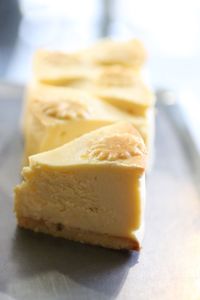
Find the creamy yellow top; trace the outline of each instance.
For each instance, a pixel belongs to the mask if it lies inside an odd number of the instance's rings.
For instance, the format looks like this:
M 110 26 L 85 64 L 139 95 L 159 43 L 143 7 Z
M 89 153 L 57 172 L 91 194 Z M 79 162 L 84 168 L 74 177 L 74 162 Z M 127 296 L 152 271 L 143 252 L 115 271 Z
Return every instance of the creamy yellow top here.
M 34 61 L 34 76 L 33 80 L 37 82 L 53 85 L 68 86 L 78 89 L 91 91 L 96 95 L 116 106 L 135 114 L 142 115 L 147 108 L 153 105 L 155 100 L 153 94 L 150 90 L 144 83 L 138 71 L 143 64 L 146 58 L 146 53 L 142 44 L 137 40 L 131 40 L 122 42 L 105 39 L 99 42 L 87 49 L 76 53 L 67 53 L 56 51 L 50 51 L 40 50 L 36 53 Z M 130 106 L 134 107 L 133 111 Z
M 34 72 L 37 78 L 40 82 L 47 83 L 51 84 L 51 83 L 60 85 L 85 78 L 85 77 L 89 76 L 90 72 L 90 68 L 82 56 L 78 53 L 66 53 L 58 51 L 52 51 L 40 50 L 36 52 L 34 59 Z
M 142 111 L 150 107 L 154 104 L 155 100 L 154 94 L 138 75 L 136 75 L 132 69 L 126 68 L 126 69 L 120 66 L 110 66 L 112 67 L 103 68 L 98 71 L 95 78 L 93 80 L 93 84 L 92 89 L 95 94 L 99 97 L 106 100 L 114 105 L 119 106 L 123 109 L 128 110 L 131 106 L 135 106 L 136 111 Z
M 136 126 L 145 126 L 146 124 L 144 119 L 139 117 L 135 117 L 125 112 L 119 110 L 113 106 L 107 103 L 103 102 L 91 93 L 87 93 L 86 91 L 82 91 L 66 87 L 59 87 L 39 84 L 30 88 L 29 92 L 30 102 L 29 107 L 34 116 L 40 119 L 42 123 L 48 124 L 52 124 L 54 122 L 66 122 L 74 120 L 108 120 L 112 121 L 123 120 L 129 120 L 133 122 Z
M 146 157 L 147 155 L 145 146 L 143 140 L 140 135 L 130 122 L 120 122 L 113 125 L 103 127 L 99 129 L 84 135 L 60 147 L 50 151 L 41 153 L 30 157 L 30 166 L 39 165 L 62 168 L 67 166 L 87 164 L 91 166 L 104 164 L 108 164 L 135 168 L 144 171 L 146 164 Z
M 147 54 L 145 49 L 143 45 L 139 40 L 135 39 L 130 40 L 126 41 L 119 41 L 107 39 L 103 39 L 96 43 L 87 53 L 95 63 L 102 65 L 119 65 L 137 67 L 141 67 L 146 60 Z

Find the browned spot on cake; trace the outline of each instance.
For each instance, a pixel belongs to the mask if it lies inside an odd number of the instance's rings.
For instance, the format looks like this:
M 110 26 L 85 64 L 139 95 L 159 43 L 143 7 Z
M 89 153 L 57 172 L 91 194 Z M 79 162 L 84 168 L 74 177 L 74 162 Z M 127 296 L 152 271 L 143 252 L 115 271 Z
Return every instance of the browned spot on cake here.
M 125 160 L 137 155 L 140 155 L 146 151 L 144 146 L 141 142 L 139 137 L 132 136 L 131 134 L 126 133 L 124 134 L 117 134 L 102 138 L 92 143 L 89 147 L 87 151 L 83 156 L 83 158 L 94 159 L 102 161 L 105 160 L 111 161 L 120 160 Z
M 90 114 L 90 110 L 86 104 L 80 101 L 70 100 L 66 101 L 60 102 L 55 102 L 41 103 L 37 102 L 42 112 L 43 113 L 48 116 L 54 118 L 61 120 L 81 119 L 87 119 Z

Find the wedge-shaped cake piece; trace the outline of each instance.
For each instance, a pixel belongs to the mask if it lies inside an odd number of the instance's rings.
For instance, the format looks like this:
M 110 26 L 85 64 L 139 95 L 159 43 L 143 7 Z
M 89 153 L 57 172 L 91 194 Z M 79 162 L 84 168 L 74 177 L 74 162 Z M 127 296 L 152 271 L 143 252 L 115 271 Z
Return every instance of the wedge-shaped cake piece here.
M 117 249 L 140 249 L 141 233 L 143 222 L 143 210 L 145 191 L 144 177 L 146 160 L 146 148 L 140 135 L 131 123 L 125 122 L 103 127 L 74 140 L 56 149 L 29 157 L 29 166 L 24 168 L 22 173 L 24 181 L 15 188 L 15 210 L 19 226 L 55 236 L 91 244 Z
M 139 40 L 135 39 L 130 40 L 126 41 L 120 41 L 108 39 L 103 39 L 105 40 L 101 40 L 88 50 L 88 54 L 90 58 L 95 64 L 107 66 L 112 65 L 121 65 L 125 67 L 129 67 L 130 66 L 135 69 L 140 69 L 146 61 L 147 54 L 145 49 L 143 45 Z
M 90 91 L 115 106 L 136 115 L 145 115 L 146 110 L 150 107 L 154 105 L 154 95 L 150 89 L 143 81 L 140 75 L 135 72 L 133 68 L 118 65 L 105 67 L 85 64 L 81 63 L 73 64 L 68 67 L 64 64 L 54 63 L 45 62 L 43 57 L 45 54 L 50 57 L 52 61 L 57 61 L 58 54 L 51 52 L 43 52 L 41 51 L 36 54 L 35 64 L 36 66 L 33 81 L 57 86 L 66 86 L 82 90 Z M 63 53 L 62 57 L 69 55 Z
M 137 40 L 117 41 L 105 39 L 86 49 L 78 52 L 66 52 L 46 50 L 38 50 L 35 55 L 34 60 L 34 76 L 33 80 L 39 82 L 54 85 L 77 85 L 82 86 L 82 84 L 89 84 L 91 79 L 94 77 L 97 69 L 102 67 L 115 66 L 120 66 L 125 69 L 130 68 L 134 72 L 139 74 L 142 66 L 146 59 L 146 52 L 141 42 Z
M 87 62 L 82 58 L 82 62 L 72 63 L 67 67 L 67 64 L 61 62 L 63 58 L 69 56 L 69 54 L 46 51 L 40 51 L 36 54 L 35 61 L 35 68 L 33 82 L 43 83 L 53 85 L 66 86 L 78 89 L 92 92 L 99 97 L 113 105 L 123 110 L 125 110 L 135 115 L 144 116 L 147 110 L 154 105 L 155 99 L 154 95 L 150 88 L 146 85 L 140 75 L 136 73 L 132 67 L 125 67 L 122 65 L 114 65 L 103 66 L 93 65 Z M 45 60 L 46 55 L 50 62 Z M 57 62 L 60 61 L 61 65 Z
M 68 85 L 77 82 L 86 78 L 91 75 L 91 67 L 84 59 L 81 53 L 68 53 L 57 51 L 43 50 L 39 50 L 35 53 L 33 69 L 34 67 L 34 80 L 43 83 L 55 85 Z
M 103 68 L 99 71 L 93 81 L 93 90 L 95 94 L 103 99 L 109 103 L 119 108 L 135 115 L 144 116 L 147 112 L 153 106 L 155 102 L 155 98 L 153 93 L 150 89 L 144 82 L 141 77 L 135 74 L 132 69 L 119 66 L 110 66 L 112 67 Z
M 64 87 L 59 87 L 44 85 L 35 85 L 29 92 L 28 108 L 25 114 L 25 123 L 24 127 L 25 139 L 25 164 L 26 164 L 28 156 L 55 148 L 64 144 L 80 136 L 85 133 L 89 132 L 103 126 L 111 124 L 117 121 L 130 120 L 139 131 L 148 145 L 150 136 L 148 122 L 145 118 L 134 117 L 108 104 L 103 102 L 92 95 L 86 92 L 81 91 Z

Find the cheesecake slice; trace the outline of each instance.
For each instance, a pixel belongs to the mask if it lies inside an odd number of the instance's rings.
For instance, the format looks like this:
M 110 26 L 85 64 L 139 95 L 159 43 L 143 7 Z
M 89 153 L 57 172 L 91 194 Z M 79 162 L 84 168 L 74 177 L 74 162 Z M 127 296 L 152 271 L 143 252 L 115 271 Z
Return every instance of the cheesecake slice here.
M 103 66 L 117 65 L 121 65 L 121 66 L 134 68 L 136 70 L 140 70 L 146 61 L 147 55 L 146 51 L 143 45 L 139 40 L 135 39 L 124 41 L 120 41 L 108 39 L 102 39 L 91 47 L 92 48 L 88 49 L 86 55 L 88 55 L 93 63 Z
M 117 121 L 127 120 L 131 121 L 141 134 L 147 146 L 150 144 L 150 136 L 148 120 L 139 117 L 135 117 L 125 112 L 121 111 L 97 98 L 93 95 L 85 92 L 65 87 L 58 87 L 39 84 L 29 89 L 29 93 L 28 106 L 24 117 L 25 121 L 24 126 L 25 142 L 24 163 L 28 163 L 28 156 L 41 152 L 53 149 L 62 145 L 86 133 L 103 126 L 111 124 Z
M 47 233 L 54 236 L 115 249 L 124 249 L 139 250 L 141 246 L 141 241 L 143 222 L 143 211 L 145 191 L 144 177 L 146 161 L 146 148 L 140 135 L 130 122 L 121 122 L 103 127 L 82 136 L 56 149 L 29 157 L 29 166 L 23 168 L 23 182 L 15 188 L 15 210 L 19 226 L 39 232 Z
M 126 68 L 119 66 L 113 66 L 109 67 L 100 69 L 96 76 L 93 80 L 93 84 L 92 88 L 95 94 L 99 97 L 118 108 L 128 112 L 134 115 L 145 116 L 148 110 L 152 108 L 155 102 L 155 98 L 153 93 L 151 90 L 139 75 L 136 75 L 134 71 L 130 68 Z
M 90 76 L 91 68 L 90 64 L 86 61 L 81 53 L 67 53 L 59 51 L 55 51 L 43 50 L 41 49 L 36 52 L 34 57 L 33 66 L 33 70 L 35 75 L 33 79 L 39 82 L 52 85 L 69 85 L 82 80 Z
M 121 109 L 136 115 L 144 116 L 147 110 L 154 105 L 155 100 L 154 95 L 141 76 L 131 65 L 127 66 L 123 64 L 113 65 L 111 60 L 110 64 L 104 65 L 98 65 L 98 63 L 92 61 L 93 59 L 89 56 L 90 50 L 86 52 L 90 58 L 85 59 L 83 54 L 73 54 L 41 50 L 36 53 L 34 63 L 34 71 L 33 82 L 57 86 L 67 86 L 69 87 L 92 92 L 100 98 Z M 113 42 L 108 42 L 112 44 Z
M 73 84 L 74 82 L 92 78 L 97 68 L 101 67 L 105 67 L 113 65 L 120 65 L 124 67 L 130 67 L 136 71 L 140 70 L 146 59 L 146 52 L 141 42 L 136 39 L 122 42 L 106 39 L 104 39 L 92 46 L 81 51 L 72 53 L 68 52 L 41 50 L 37 51 L 34 57 L 34 70 L 35 78 L 38 82 L 55 85 L 64 85 Z

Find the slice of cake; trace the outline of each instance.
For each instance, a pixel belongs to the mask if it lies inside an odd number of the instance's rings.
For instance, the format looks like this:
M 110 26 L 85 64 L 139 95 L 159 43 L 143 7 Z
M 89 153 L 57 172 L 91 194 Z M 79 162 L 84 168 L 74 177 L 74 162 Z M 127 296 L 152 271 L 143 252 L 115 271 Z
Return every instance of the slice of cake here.
M 123 110 L 125 110 L 135 115 L 144 115 L 148 109 L 154 105 L 155 100 L 152 92 L 149 87 L 145 84 L 139 73 L 131 66 L 117 65 L 112 65 L 112 59 L 109 65 L 99 65 L 93 62 L 91 58 L 86 59 L 84 55 L 80 53 L 78 54 L 73 54 L 41 50 L 36 53 L 34 63 L 34 71 L 33 82 L 35 82 L 57 86 L 66 86 L 82 90 L 91 91 L 99 97 L 113 105 Z M 89 57 L 90 50 L 86 51 Z M 113 41 L 108 42 L 112 44 L 115 45 Z
M 90 64 L 86 61 L 81 53 L 68 53 L 57 51 L 42 50 L 38 50 L 35 54 L 34 59 L 34 63 L 33 67 L 35 76 L 34 75 L 34 80 L 42 83 L 54 85 L 68 85 L 88 77 L 92 71 Z
M 146 61 L 147 55 L 146 51 L 143 45 L 139 40 L 135 39 L 130 40 L 126 41 L 120 41 L 108 39 L 103 39 L 98 42 L 91 47 L 86 53 L 95 64 L 103 66 L 120 65 L 126 67 L 131 67 L 139 71 Z
M 88 48 L 81 51 L 72 53 L 68 52 L 41 50 L 36 52 L 34 59 L 34 69 L 35 79 L 40 82 L 55 85 L 67 85 L 76 81 L 92 78 L 97 67 L 116 65 L 120 65 L 124 67 L 130 67 L 136 71 L 140 70 L 146 59 L 146 52 L 141 42 L 136 39 L 122 42 L 105 39 Z
M 113 66 L 109 67 L 100 69 L 93 81 L 93 90 L 95 94 L 105 100 L 109 103 L 123 110 L 127 111 L 132 114 L 141 116 L 145 116 L 148 110 L 152 108 L 155 102 L 155 98 L 153 93 L 147 85 L 143 82 L 142 78 L 134 73 L 132 69 L 128 68 L 124 68 L 120 66 Z
M 55 236 L 91 244 L 117 249 L 130 249 L 139 250 L 141 245 L 141 230 L 143 223 L 143 210 L 145 190 L 144 177 L 146 161 L 146 149 L 143 139 L 130 122 L 121 122 L 98 129 L 82 136 L 56 149 L 29 157 L 29 167 L 24 167 L 22 173 L 24 180 L 15 190 L 15 210 L 19 226 Z
M 149 145 L 149 140 L 150 136 L 148 122 L 145 118 L 134 117 L 127 113 L 119 110 L 112 106 L 103 102 L 92 95 L 85 92 L 64 87 L 59 87 L 44 85 L 36 85 L 29 90 L 29 95 L 28 106 L 25 115 L 24 134 L 25 132 L 25 164 L 28 160 L 28 156 L 55 148 L 64 144 L 80 136 L 85 133 L 89 132 L 103 126 L 111 124 L 117 121 L 130 120 L 139 131 L 143 137 L 146 144 Z

